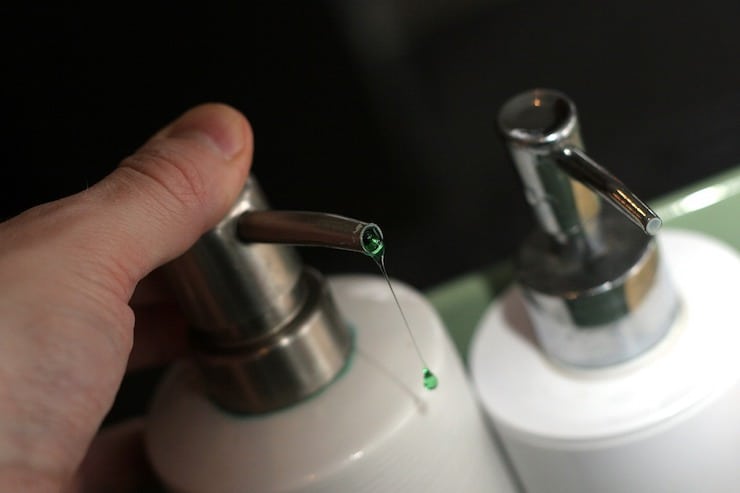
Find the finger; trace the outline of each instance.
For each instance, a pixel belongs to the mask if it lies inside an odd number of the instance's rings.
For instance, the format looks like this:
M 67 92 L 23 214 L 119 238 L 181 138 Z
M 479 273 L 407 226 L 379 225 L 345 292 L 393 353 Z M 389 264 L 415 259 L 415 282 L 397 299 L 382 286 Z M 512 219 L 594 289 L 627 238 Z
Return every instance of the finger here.
M 242 115 L 227 106 L 211 104 L 193 109 L 160 132 L 100 183 L 77 195 L 35 208 L 5 223 L 4 236 L 13 238 L 0 245 L 0 254 L 4 247 L 38 247 L 68 257 L 85 267 L 90 276 L 121 297 L 128 299 L 138 281 L 156 267 L 181 254 L 207 229 L 220 219 L 234 201 L 245 179 L 251 159 L 252 141 L 249 125 Z
M 62 478 L 76 468 L 112 401 L 123 376 L 131 347 L 134 321 L 128 302 L 135 286 L 149 271 L 180 254 L 226 213 L 242 186 L 251 160 L 252 144 L 248 123 L 238 112 L 222 105 L 204 105 L 187 113 L 157 135 L 104 180 L 83 193 L 34 209 L 0 225 L 0 338 L 0 415 L 7 419 L 0 421 L 0 463 L 26 464 L 49 477 Z
M 99 237 L 105 238 L 105 254 L 124 293 L 130 296 L 133 287 L 150 271 L 184 252 L 204 231 L 220 220 L 234 201 L 244 182 L 252 151 L 251 132 L 246 121 L 238 112 L 222 105 L 206 105 L 192 110 L 158 134 L 135 154 L 123 161 L 120 167 L 96 187 L 82 195 L 85 202 L 92 202 L 106 208 L 105 220 L 99 220 L 92 226 L 97 229 Z M 96 214 L 97 218 L 102 219 L 104 214 Z
M 144 422 L 142 417 L 104 428 L 94 439 L 84 460 L 79 469 L 76 482 L 78 492 L 83 493 L 131 493 L 140 491 L 145 487 L 155 483 L 154 476 L 148 464 L 146 458 L 143 434 Z

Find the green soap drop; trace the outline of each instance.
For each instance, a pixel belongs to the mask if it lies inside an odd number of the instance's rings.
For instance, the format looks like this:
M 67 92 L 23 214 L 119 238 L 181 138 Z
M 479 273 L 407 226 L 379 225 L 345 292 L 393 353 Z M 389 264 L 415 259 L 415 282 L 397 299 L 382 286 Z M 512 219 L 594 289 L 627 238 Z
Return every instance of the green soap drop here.
M 394 290 L 385 268 L 384 255 L 385 247 L 382 232 L 377 225 L 371 223 L 366 225 L 360 234 L 360 243 L 364 253 L 373 259 L 385 279 L 415 349 L 423 366 L 423 384 L 426 389 L 432 390 L 438 387 L 438 378 L 426 365 L 420 351 L 408 321 Z
M 423 383 L 425 387 L 429 390 L 435 389 L 438 385 L 438 379 L 436 375 L 432 371 L 427 368 L 423 368 Z
M 375 259 L 381 257 L 382 257 L 384 249 L 383 235 L 379 227 L 373 224 L 369 224 L 362 232 L 361 239 L 361 245 L 365 254 Z

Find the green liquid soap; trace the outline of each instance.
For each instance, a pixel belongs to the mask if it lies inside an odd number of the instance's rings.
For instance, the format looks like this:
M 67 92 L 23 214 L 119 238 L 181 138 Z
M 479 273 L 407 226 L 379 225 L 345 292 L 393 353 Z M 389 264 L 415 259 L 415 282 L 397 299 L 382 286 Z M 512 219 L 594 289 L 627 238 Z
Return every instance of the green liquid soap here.
M 361 233 L 361 245 L 365 254 L 372 258 L 380 270 L 387 283 L 417 354 L 423 366 L 422 381 L 425 388 L 429 390 L 435 389 L 438 385 L 438 378 L 428 367 L 422 355 L 404 312 L 399 302 L 398 298 L 387 274 L 384 261 L 385 249 L 382 233 L 379 227 L 373 224 L 368 224 Z
M 384 245 L 382 233 L 379 227 L 373 224 L 368 224 L 361 233 L 361 245 L 365 254 L 371 257 L 377 263 L 379 259 L 383 260 L 385 247 Z
M 428 390 L 432 390 L 436 388 L 438 384 L 438 379 L 434 373 L 429 369 L 425 367 L 423 370 L 423 384 Z

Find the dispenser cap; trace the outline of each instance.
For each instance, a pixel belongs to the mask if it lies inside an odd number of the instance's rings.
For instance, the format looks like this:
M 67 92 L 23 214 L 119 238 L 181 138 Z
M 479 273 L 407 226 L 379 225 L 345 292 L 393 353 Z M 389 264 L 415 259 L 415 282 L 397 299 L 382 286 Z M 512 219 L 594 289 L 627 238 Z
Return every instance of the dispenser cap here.
M 503 105 L 498 118 L 499 126 L 513 162 L 521 177 L 526 197 L 541 225 L 524 244 L 518 255 L 517 278 L 525 292 L 528 310 L 543 348 L 557 360 L 580 366 L 604 366 L 628 359 L 650 347 L 665 334 L 677 310 L 677 298 L 668 278 L 662 270 L 656 245 L 651 237 L 660 229 L 661 219 L 619 180 L 585 153 L 581 139 L 576 107 L 564 93 L 548 89 L 534 89 L 514 96 Z M 602 199 L 614 207 L 601 208 Z M 640 228 L 635 228 L 625 217 Z

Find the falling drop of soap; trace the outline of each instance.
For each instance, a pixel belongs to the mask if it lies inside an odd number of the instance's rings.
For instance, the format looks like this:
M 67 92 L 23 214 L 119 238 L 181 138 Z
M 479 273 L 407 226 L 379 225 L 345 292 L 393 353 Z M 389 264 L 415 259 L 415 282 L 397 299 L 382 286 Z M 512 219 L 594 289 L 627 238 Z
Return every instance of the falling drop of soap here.
M 432 390 L 436 388 L 438 384 L 438 379 L 434 373 L 429 369 L 425 367 L 423 370 L 423 381 L 424 385 L 428 390 Z
M 374 224 L 368 224 L 361 233 L 361 245 L 365 254 L 372 258 L 382 273 L 387 283 L 398 309 L 414 347 L 423 367 L 423 384 L 426 389 L 431 390 L 435 389 L 438 385 L 438 378 L 427 366 L 407 319 L 394 290 L 386 271 L 384 260 L 385 256 L 385 247 L 382 232 L 378 226 Z

